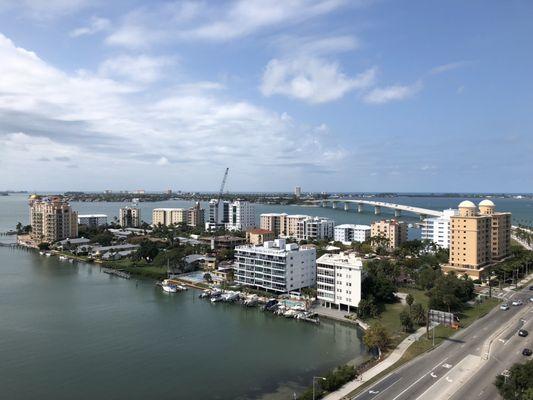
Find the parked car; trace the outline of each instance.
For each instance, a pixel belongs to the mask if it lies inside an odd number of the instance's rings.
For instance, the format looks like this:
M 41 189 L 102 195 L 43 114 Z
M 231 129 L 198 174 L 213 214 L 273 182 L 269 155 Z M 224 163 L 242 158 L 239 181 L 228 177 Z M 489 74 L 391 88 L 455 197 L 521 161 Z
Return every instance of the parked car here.
M 533 302 L 533 297 L 530 297 L 529 300 L 531 302 Z
M 529 286 L 529 290 L 533 290 L 533 285 L 531 286 Z
M 518 334 L 519 336 L 524 337 L 528 336 L 528 331 L 524 329 L 520 329 L 518 332 Z
M 509 305 L 505 303 L 500 305 L 500 309 L 505 311 L 509 310 Z
M 524 348 L 522 352 L 522 355 L 527 356 L 531 356 L 533 352 L 532 351 L 532 350 L 528 348 Z
M 512 305 L 515 306 L 519 306 L 523 305 L 523 301 L 521 300 L 516 300 L 512 302 Z

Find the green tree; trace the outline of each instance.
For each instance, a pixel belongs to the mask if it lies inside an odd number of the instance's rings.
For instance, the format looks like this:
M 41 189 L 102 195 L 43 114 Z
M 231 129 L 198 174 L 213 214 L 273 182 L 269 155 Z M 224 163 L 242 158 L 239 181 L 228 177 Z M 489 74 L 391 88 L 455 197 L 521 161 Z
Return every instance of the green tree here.
M 50 248 L 50 244 L 46 242 L 41 242 L 43 243 L 39 243 L 38 246 L 39 250 L 49 250 Z
M 414 323 L 415 323 L 419 326 L 423 326 L 426 325 L 426 311 L 422 305 L 418 303 L 414 303 L 412 307 L 411 312 L 411 317 Z
M 413 322 L 409 311 L 407 310 L 403 310 L 399 315 L 400 322 L 405 332 L 411 332 L 413 329 Z
M 413 303 L 414 303 L 414 297 L 409 292 L 406 297 L 406 302 L 409 307 L 409 312 L 411 312 L 411 308 Z
M 147 239 L 143 239 L 139 244 L 140 246 L 137 251 L 136 254 L 138 258 L 147 260 L 147 261 L 151 262 L 158 255 L 159 251 L 159 250 L 155 242 L 152 241 Z
M 206 282 L 211 283 L 212 281 L 212 277 L 210 273 L 205 273 L 203 276 L 203 278 Z
M 378 352 L 378 358 L 381 358 L 382 351 L 386 349 L 390 344 L 390 336 L 385 327 L 378 322 L 376 322 L 369 327 L 365 332 L 363 339 L 364 344 L 370 349 L 376 349 Z
M 373 296 L 369 296 L 360 300 L 357 310 L 357 314 L 359 318 L 364 319 L 375 317 L 379 314 L 378 309 L 374 301 Z
M 533 400 L 533 359 L 523 364 L 514 364 L 509 371 L 510 374 L 507 378 L 502 375 L 498 375 L 494 383 L 504 400 Z

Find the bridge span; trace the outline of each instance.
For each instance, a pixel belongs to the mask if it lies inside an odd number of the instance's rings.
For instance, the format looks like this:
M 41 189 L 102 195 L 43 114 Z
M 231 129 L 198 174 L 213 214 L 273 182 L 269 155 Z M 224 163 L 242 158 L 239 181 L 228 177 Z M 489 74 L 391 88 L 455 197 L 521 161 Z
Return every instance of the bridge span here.
M 323 200 L 312 200 L 310 203 L 320 204 L 322 207 L 326 207 L 330 204 L 333 209 L 339 208 L 338 205 L 343 204 L 345 212 L 349 210 L 351 204 L 357 204 L 357 212 L 363 212 L 365 205 L 374 207 L 374 212 L 376 215 L 381 214 L 381 208 L 393 209 L 396 217 L 400 217 L 402 212 L 407 212 L 419 215 L 422 219 L 429 216 L 435 217 L 439 217 L 443 215 L 443 212 L 434 210 L 410 206 L 378 201 L 353 199 L 325 199 Z

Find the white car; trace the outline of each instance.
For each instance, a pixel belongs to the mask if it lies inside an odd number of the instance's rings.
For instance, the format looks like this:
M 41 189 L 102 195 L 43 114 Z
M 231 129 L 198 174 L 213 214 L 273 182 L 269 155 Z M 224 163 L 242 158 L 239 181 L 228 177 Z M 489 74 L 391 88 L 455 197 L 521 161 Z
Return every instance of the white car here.
M 523 305 L 523 301 L 521 300 L 516 300 L 512 302 L 512 305 L 515 306 L 519 306 Z
M 532 302 L 533 302 L 533 297 L 530 297 L 529 301 Z
M 508 304 L 504 303 L 505 304 L 500 305 L 500 309 L 505 311 L 508 310 L 509 310 L 509 308 Z

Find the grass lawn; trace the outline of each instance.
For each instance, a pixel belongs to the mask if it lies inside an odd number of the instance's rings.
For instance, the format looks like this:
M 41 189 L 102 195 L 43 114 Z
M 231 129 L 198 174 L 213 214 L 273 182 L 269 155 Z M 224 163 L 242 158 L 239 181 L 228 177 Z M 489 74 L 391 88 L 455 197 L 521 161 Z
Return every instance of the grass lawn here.
M 400 322 L 399 315 L 401 311 L 409 307 L 398 302 L 393 304 L 386 304 L 385 309 L 380 315 L 379 317 L 370 319 L 365 321 L 371 324 L 375 322 L 380 322 L 388 331 L 391 334 L 394 347 L 402 341 L 408 334 L 404 332 Z M 427 308 L 429 300 L 424 291 L 413 288 L 400 288 L 399 292 L 411 294 L 414 298 L 416 303 L 422 304 L 426 310 Z

